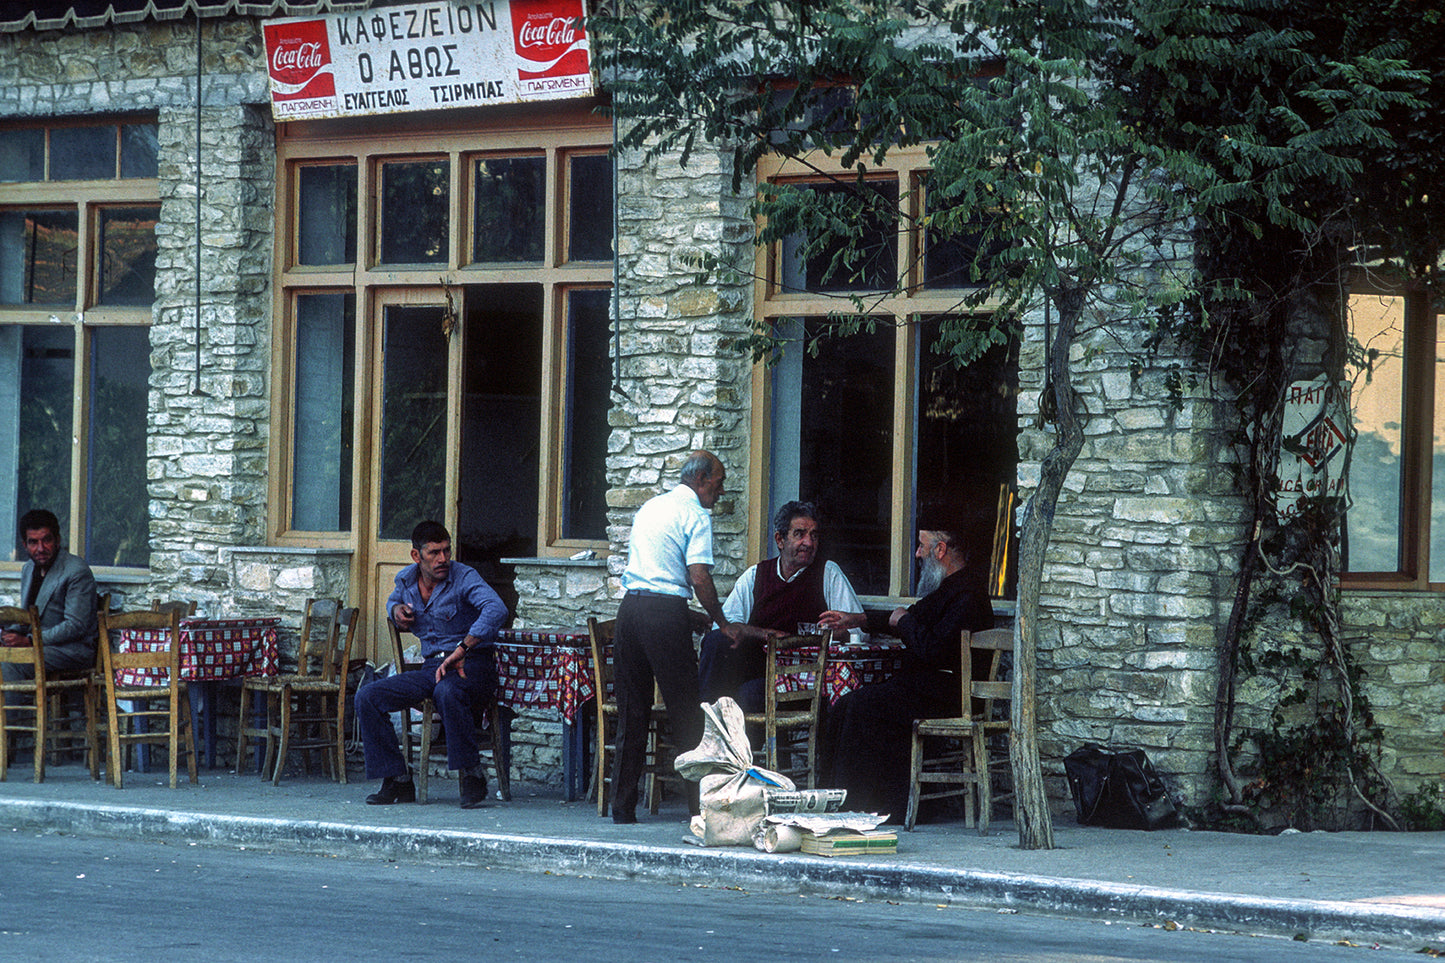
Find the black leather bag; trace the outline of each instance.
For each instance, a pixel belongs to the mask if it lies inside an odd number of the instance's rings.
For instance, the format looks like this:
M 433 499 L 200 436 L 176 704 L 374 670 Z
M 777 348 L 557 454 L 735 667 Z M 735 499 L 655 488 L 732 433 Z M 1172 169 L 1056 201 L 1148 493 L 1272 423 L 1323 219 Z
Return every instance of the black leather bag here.
M 1163 781 L 1141 749 L 1110 751 L 1096 744 L 1086 744 L 1068 755 L 1063 762 L 1080 825 L 1149 830 L 1175 826 L 1178 822 L 1178 813 Z

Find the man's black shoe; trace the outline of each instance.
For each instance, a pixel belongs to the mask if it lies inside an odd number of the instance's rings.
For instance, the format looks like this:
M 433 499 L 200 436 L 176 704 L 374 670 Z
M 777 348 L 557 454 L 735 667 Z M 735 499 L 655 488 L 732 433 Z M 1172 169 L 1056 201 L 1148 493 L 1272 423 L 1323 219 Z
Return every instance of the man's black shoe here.
M 378 791 L 366 797 L 365 802 L 371 805 L 388 805 L 401 802 L 412 803 L 416 802 L 416 790 L 414 781 L 408 780 L 404 782 L 391 777 L 386 777 Z
M 612 814 L 612 819 L 615 824 L 623 825 L 636 824 L 638 820 L 635 812 L 623 812 L 614 810 Z
M 477 776 L 462 770 L 459 779 L 460 785 L 461 809 L 474 809 L 482 807 L 486 801 L 488 793 L 488 784 L 485 776 Z

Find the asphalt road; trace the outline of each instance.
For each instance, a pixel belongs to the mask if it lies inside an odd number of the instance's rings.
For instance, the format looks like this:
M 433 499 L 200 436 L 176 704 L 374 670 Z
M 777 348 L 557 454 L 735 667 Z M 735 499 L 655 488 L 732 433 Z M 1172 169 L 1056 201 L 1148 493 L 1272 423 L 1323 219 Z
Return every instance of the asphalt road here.
M 1418 961 L 1418 954 L 1273 939 L 923 905 L 745 892 L 716 879 L 685 886 L 645 880 L 623 881 L 490 870 L 485 867 L 357 860 L 139 841 L 37 835 L 0 830 L 0 960 L 94 960 L 440 960 L 483 959 L 649 961 L 829 960 L 833 961 L 976 960 L 1005 963 L 1150 961 L 1228 963 L 1236 961 Z

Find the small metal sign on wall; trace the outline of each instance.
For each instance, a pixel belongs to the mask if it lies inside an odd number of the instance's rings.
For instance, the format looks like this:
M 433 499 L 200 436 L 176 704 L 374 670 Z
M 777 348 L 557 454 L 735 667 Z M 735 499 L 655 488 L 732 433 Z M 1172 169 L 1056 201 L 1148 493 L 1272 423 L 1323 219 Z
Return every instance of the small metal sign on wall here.
M 1300 512 L 1300 499 L 1309 497 L 1342 496 L 1345 490 L 1347 458 L 1351 442 L 1348 415 L 1348 388 L 1322 376 L 1313 380 L 1293 382 L 1286 397 L 1281 428 L 1281 448 L 1278 466 L 1278 487 L 1275 493 L 1276 511 L 1281 521 L 1288 521 Z
M 320 17 L 271 20 L 264 24 L 273 115 L 277 121 L 356 116 L 482 106 L 590 96 L 594 90 L 587 39 L 581 24 L 584 0 L 486 0 L 470 3 L 436 2 Z

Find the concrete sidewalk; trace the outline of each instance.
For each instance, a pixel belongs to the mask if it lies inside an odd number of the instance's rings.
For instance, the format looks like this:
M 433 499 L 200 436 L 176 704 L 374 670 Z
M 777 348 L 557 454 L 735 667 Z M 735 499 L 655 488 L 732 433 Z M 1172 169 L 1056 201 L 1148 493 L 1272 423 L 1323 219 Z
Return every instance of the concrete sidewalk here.
M 214 844 L 369 858 L 447 860 L 498 868 L 613 877 L 646 877 L 675 882 L 955 904 L 1269 934 L 1445 950 L 1445 834 L 1293 833 L 1269 837 L 1175 830 L 1150 833 L 1086 828 L 1059 820 L 1054 851 L 1021 851 L 1013 825 L 998 821 L 991 836 L 981 837 L 957 821 L 922 825 L 913 833 L 900 831 L 898 855 L 851 858 L 772 855 L 745 848 L 705 849 L 689 842 L 685 809 L 675 802 L 633 826 L 618 826 L 596 815 L 595 803 L 561 801 L 560 790 L 514 783 L 514 799 L 469 812 L 458 808 L 455 780 L 433 779 L 430 804 L 371 807 L 362 802 L 375 783 L 336 784 L 321 777 L 291 777 L 276 788 L 254 776 L 203 770 L 199 785 L 168 789 L 164 775 L 128 773 L 123 791 L 91 780 L 81 765 L 50 767 L 44 784 L 29 782 L 29 766 L 15 765 L 0 788 L 0 826 L 16 831 L 178 839 Z

